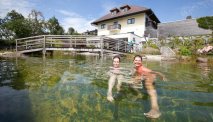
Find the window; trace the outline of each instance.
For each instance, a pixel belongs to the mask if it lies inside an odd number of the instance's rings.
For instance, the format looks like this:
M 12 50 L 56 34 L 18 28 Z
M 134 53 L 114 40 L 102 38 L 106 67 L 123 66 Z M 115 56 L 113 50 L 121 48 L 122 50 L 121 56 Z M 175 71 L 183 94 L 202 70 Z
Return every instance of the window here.
M 101 24 L 101 29 L 104 29 L 105 28 L 105 24 Z
M 113 10 L 115 11 L 111 11 L 111 15 L 115 15 L 120 11 L 117 10 Z
M 150 19 L 146 18 L 146 21 L 145 24 L 147 28 L 149 25 L 149 20 Z
M 124 12 L 128 11 L 128 8 L 126 7 L 122 9 L 123 11 Z
M 133 42 L 135 43 L 135 38 L 133 38 Z
M 118 8 L 114 8 L 110 10 L 111 14 L 112 15 L 116 15 L 119 11 L 119 9 Z
M 135 22 L 135 18 L 132 18 L 127 20 L 127 24 L 134 24 Z
M 117 25 L 118 23 L 118 21 L 116 21 L 112 24 Z

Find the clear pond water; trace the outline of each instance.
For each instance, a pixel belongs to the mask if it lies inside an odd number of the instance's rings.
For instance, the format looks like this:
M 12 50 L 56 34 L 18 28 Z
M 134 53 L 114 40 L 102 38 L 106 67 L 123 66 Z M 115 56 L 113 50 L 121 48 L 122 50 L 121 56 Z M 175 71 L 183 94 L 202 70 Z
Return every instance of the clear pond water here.
M 156 78 L 155 85 L 158 96 L 158 102 L 162 115 L 157 119 L 152 119 L 146 118 L 143 114 L 144 112 L 148 112 L 150 108 L 150 98 L 145 92 L 141 91 L 142 97 L 137 97 L 126 85 L 122 86 L 124 94 L 112 104 L 106 100 L 107 85 L 108 79 L 106 73 L 111 65 L 111 58 L 107 57 L 100 59 L 94 56 L 60 56 L 62 57 L 49 58 L 31 57 L 23 59 L 0 59 L 0 122 L 69 122 L 73 121 L 90 122 L 106 122 L 110 121 L 139 122 L 147 121 L 170 122 L 195 122 L 206 121 L 213 122 L 213 67 L 206 64 L 197 64 L 170 62 L 148 61 L 143 62 L 145 66 L 153 70 L 161 72 L 167 77 L 168 81 L 164 82 L 160 78 Z M 121 66 L 128 68 L 133 68 L 132 60 L 130 60 L 123 58 Z

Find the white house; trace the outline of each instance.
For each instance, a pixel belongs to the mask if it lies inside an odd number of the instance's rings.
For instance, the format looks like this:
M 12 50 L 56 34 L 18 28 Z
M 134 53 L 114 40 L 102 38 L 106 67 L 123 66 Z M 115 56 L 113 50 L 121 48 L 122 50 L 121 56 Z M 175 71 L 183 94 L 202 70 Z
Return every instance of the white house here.
M 155 37 L 157 38 L 157 24 L 161 22 L 159 20 L 156 16 L 152 10 L 144 7 L 137 6 L 123 5 L 118 8 L 114 8 L 110 10 L 108 14 L 92 22 L 93 23 L 91 24 L 96 26 L 98 31 L 98 36 L 106 36 L 112 38 L 126 40 L 130 43 L 134 43 L 135 46 L 141 48 L 142 46 L 142 42 L 147 40 L 147 38 L 152 37 L 150 38 Z

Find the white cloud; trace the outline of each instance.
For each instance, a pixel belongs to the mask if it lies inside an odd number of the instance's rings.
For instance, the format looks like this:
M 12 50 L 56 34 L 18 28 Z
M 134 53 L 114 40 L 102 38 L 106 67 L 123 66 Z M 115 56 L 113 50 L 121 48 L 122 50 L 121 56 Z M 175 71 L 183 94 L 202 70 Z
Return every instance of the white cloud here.
M 96 28 L 90 24 L 92 23 L 90 22 L 94 21 L 94 19 L 90 19 L 83 17 L 78 14 L 74 12 L 70 12 L 69 10 L 69 12 L 64 10 L 58 10 L 58 12 L 62 14 L 64 16 L 61 22 L 61 24 L 65 30 L 66 31 L 67 31 L 69 27 L 73 27 L 76 30 L 81 33 L 82 32 L 84 32 L 88 30 L 93 30 Z
M 77 13 L 65 11 L 66 10 L 58 10 L 58 12 L 66 16 L 75 17 L 79 17 L 81 16 L 77 14 Z
M 15 10 L 20 13 L 24 16 L 27 17 L 30 12 L 32 9 L 34 5 L 27 0 L 0 0 L 0 17 L 3 18 L 7 15 L 6 14 L 12 10 Z

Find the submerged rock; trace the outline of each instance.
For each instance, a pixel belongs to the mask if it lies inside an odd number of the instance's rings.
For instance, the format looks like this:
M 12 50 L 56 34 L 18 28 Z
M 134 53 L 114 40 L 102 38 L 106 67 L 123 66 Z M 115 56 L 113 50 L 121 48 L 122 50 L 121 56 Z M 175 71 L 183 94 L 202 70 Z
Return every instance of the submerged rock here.
M 206 58 L 198 57 L 196 60 L 196 62 L 205 63 L 209 62 L 208 61 L 208 59 Z

